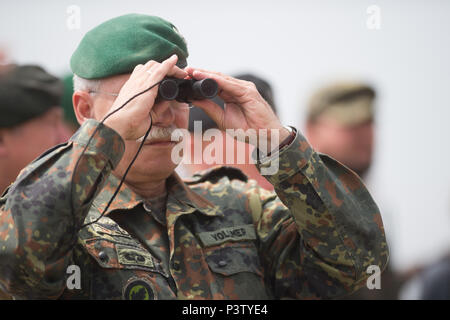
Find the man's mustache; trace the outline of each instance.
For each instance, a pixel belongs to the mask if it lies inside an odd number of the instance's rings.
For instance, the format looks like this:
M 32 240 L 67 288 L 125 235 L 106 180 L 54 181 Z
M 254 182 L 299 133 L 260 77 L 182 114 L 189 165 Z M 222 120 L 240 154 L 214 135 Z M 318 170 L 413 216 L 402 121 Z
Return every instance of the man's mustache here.
M 146 142 L 165 141 L 171 141 L 171 139 L 172 133 L 178 128 L 174 125 L 169 126 L 171 127 L 167 127 L 153 126 L 151 129 L 149 134 L 146 139 Z M 137 139 L 137 142 L 142 142 L 143 138 L 142 136 L 141 138 Z

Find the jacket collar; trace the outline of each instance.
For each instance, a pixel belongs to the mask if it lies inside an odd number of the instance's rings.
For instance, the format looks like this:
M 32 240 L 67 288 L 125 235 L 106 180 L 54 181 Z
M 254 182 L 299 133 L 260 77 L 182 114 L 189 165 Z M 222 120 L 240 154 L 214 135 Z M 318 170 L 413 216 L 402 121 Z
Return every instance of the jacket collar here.
M 167 218 L 173 217 L 198 211 L 206 215 L 211 216 L 221 215 L 219 208 L 197 193 L 184 183 L 175 171 L 166 181 L 166 185 L 168 194 L 167 205 Z M 124 183 L 105 214 L 106 216 L 111 212 L 119 209 L 124 210 L 129 210 L 134 208 L 144 202 L 144 198 L 136 193 Z M 95 199 L 93 204 L 101 214 L 113 195 L 120 182 L 120 180 L 112 174 L 110 174 L 103 188 Z

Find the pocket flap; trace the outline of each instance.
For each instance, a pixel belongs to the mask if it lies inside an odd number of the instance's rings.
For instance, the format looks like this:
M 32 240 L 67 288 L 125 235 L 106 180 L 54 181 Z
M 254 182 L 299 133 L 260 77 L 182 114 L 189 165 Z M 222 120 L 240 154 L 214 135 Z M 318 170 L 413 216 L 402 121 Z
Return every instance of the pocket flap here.
M 253 245 L 249 246 L 230 246 L 218 248 L 215 248 L 206 252 L 206 260 L 210 268 L 214 272 L 227 276 L 242 272 L 250 272 L 255 273 L 261 276 L 263 275 L 262 269 L 256 249 Z

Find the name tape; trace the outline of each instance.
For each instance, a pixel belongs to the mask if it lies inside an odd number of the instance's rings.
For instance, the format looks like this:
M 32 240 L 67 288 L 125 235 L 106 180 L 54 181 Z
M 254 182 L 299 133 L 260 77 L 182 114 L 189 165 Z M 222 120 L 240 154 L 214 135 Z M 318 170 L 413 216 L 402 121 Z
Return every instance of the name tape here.
M 256 240 L 256 235 L 253 224 L 249 224 L 247 225 L 242 225 L 238 226 L 219 229 L 211 232 L 202 232 L 197 234 L 204 246 L 211 246 L 223 243 L 229 241 L 254 240 Z

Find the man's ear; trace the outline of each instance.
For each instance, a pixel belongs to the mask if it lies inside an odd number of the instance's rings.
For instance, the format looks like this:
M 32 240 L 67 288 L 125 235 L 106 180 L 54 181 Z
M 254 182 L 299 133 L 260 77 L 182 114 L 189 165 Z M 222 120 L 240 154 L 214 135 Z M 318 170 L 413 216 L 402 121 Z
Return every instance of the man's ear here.
M 81 125 L 88 119 L 94 118 L 93 104 L 93 100 L 91 95 L 87 92 L 83 91 L 75 91 L 73 95 L 72 99 L 74 110 L 78 123 Z

